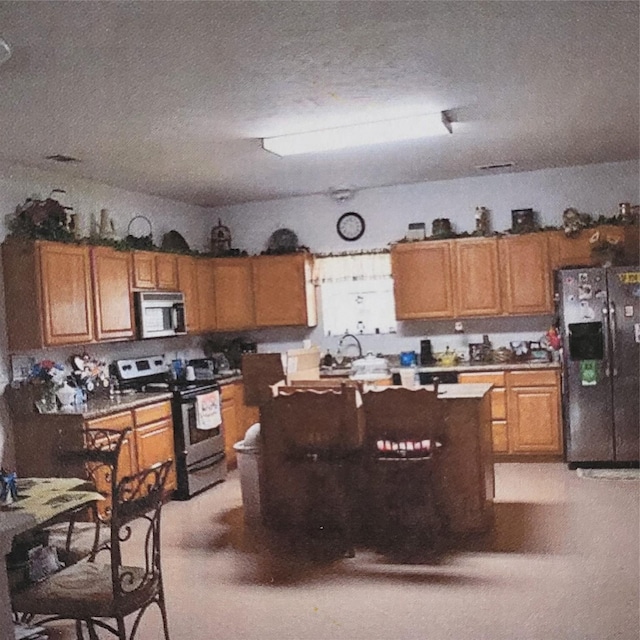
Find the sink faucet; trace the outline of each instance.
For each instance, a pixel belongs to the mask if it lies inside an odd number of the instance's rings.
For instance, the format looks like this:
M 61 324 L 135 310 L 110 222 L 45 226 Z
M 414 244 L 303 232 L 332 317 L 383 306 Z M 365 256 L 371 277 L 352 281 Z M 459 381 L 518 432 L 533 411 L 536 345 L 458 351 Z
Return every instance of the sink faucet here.
M 355 343 L 358 349 L 358 357 L 362 359 L 363 353 L 361 344 L 358 338 L 354 334 L 346 333 L 341 337 L 338 346 L 338 351 L 340 351 L 344 343 L 347 338 L 351 338 Z

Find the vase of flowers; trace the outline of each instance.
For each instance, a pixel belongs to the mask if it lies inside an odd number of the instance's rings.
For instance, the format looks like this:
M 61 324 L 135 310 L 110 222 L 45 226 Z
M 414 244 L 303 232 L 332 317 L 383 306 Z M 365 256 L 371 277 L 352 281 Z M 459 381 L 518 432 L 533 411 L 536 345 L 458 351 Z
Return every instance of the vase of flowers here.
M 57 393 L 66 383 L 67 375 L 64 366 L 51 360 L 44 360 L 34 364 L 29 375 L 29 382 L 41 386 L 41 400 L 36 402 L 38 409 L 42 411 L 55 411 L 57 408 Z

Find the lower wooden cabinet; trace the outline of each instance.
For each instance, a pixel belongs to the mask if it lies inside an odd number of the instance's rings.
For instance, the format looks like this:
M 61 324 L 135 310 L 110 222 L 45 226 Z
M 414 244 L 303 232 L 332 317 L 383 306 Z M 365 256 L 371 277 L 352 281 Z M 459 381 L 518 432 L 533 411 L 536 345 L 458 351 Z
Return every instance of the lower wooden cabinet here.
M 559 455 L 563 452 L 560 404 L 560 379 L 558 370 L 523 370 L 521 371 L 479 372 L 461 373 L 458 380 L 462 383 L 489 383 L 494 385 L 491 391 L 492 427 L 493 450 L 495 454 L 524 455 Z
M 221 385 L 221 409 L 225 441 L 225 452 L 228 469 L 234 469 L 237 465 L 237 456 L 233 445 L 244 438 L 246 430 L 253 424 L 259 421 L 259 413 L 257 407 L 250 407 L 245 404 L 244 393 L 244 384 L 239 381 Z
M 561 422 L 560 415 L 560 388 L 559 373 L 555 371 L 513 371 L 507 373 L 507 397 L 509 432 L 509 452 L 519 454 L 562 454 Z

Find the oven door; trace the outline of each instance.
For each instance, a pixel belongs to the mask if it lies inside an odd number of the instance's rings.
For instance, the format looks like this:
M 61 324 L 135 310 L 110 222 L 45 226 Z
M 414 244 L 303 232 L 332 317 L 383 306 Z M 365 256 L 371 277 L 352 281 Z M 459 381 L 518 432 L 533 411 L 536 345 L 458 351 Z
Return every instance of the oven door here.
M 190 467 L 198 462 L 224 452 L 224 436 L 222 424 L 215 428 L 203 430 L 197 428 L 196 405 L 196 396 L 186 398 L 181 398 L 179 406 L 180 412 L 180 424 L 175 427 L 181 429 L 187 466 Z

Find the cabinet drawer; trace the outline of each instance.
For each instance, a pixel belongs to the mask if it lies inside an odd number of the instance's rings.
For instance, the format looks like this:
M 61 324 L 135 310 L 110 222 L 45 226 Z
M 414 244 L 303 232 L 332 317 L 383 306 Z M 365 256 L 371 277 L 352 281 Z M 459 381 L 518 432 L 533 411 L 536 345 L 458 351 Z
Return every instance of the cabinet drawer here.
M 224 402 L 235 398 L 236 393 L 236 389 L 239 383 L 230 383 L 226 384 L 220 386 L 221 394 L 221 400 Z
M 472 373 L 460 373 L 458 378 L 460 383 L 481 383 L 492 384 L 496 387 L 505 387 L 505 372 L 474 372 Z
M 134 412 L 136 425 L 146 424 L 171 417 L 171 403 L 168 401 L 161 402 L 134 409 Z
M 558 380 L 558 372 L 555 370 L 539 370 L 537 371 L 513 371 L 507 373 L 507 382 L 509 387 L 532 386 L 544 386 L 557 384 Z
M 85 424 L 87 428 L 94 429 L 107 429 L 122 430 L 128 427 L 133 429 L 133 417 L 130 411 L 127 411 L 99 418 L 88 420 Z

